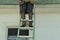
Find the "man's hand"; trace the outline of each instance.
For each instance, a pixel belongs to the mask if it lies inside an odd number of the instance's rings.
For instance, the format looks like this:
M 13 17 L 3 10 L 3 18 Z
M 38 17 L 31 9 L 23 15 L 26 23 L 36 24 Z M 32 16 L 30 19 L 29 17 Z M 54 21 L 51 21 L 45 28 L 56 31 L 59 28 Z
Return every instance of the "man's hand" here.
M 34 0 L 30 0 L 30 3 L 34 4 Z
M 19 1 L 19 3 L 21 6 L 24 2 L 23 1 Z

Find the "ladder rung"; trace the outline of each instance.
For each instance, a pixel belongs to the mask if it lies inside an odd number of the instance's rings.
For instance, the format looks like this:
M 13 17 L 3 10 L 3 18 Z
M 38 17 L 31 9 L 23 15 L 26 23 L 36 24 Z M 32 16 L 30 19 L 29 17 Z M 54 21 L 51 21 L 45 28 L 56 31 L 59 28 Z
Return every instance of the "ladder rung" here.
M 15 38 L 7 38 L 10 39 L 17 39 Z
M 17 28 L 24 29 L 33 30 L 33 27 L 19 27 Z
M 25 21 L 29 22 L 30 21 L 34 21 L 32 20 L 20 20 L 20 22 Z
M 32 36 L 17 36 L 19 37 L 30 38 L 32 38 Z

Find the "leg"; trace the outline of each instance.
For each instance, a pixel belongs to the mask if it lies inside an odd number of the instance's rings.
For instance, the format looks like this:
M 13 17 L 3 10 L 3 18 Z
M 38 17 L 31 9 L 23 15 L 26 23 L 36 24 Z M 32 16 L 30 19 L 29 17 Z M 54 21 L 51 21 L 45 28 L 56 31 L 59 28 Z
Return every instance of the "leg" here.
M 21 18 L 24 19 L 25 19 L 25 13 L 21 13 Z
M 32 13 L 29 13 L 29 18 L 30 22 L 29 20 L 29 26 L 32 27 Z
M 32 27 L 32 21 L 33 9 L 34 5 L 29 2 L 28 4 L 28 8 L 27 9 L 29 18 L 30 22 L 29 20 L 29 26 Z
M 29 19 L 32 19 L 32 13 L 29 13 Z
M 25 20 L 25 13 L 21 13 L 21 18 L 24 20 Z M 22 26 L 20 27 L 25 27 L 26 25 L 26 21 L 24 21 L 22 22 Z
M 25 13 L 26 7 L 26 3 L 24 3 L 24 4 L 20 6 L 20 10 L 21 16 L 22 19 L 25 20 Z M 26 21 L 24 21 L 22 22 L 22 26 L 20 27 L 25 27 L 26 23 Z

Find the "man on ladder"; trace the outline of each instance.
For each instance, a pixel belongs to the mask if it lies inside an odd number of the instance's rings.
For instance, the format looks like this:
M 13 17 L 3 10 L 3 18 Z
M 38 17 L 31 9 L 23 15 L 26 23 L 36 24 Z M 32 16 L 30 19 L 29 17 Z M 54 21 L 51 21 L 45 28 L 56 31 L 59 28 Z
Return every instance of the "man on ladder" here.
M 21 27 L 25 27 L 26 25 L 25 15 L 28 14 L 30 22 L 29 20 L 29 27 L 33 27 L 32 24 L 32 20 L 33 10 L 34 4 L 34 0 L 20 0 L 19 4 L 20 2 L 20 9 L 21 17 L 24 21 L 22 23 Z
M 23 20 L 22 23 L 21 27 L 25 27 L 26 25 L 26 20 L 25 15 L 28 14 L 29 18 L 30 21 L 28 21 L 29 23 L 28 27 L 33 27 L 32 22 L 33 9 L 34 5 L 34 0 L 20 0 L 19 2 L 20 8 L 20 12 L 22 20 Z M 18 35 L 23 36 L 29 36 L 29 30 L 20 29 L 20 34 Z M 22 36 L 21 40 L 30 40 L 27 38 L 23 38 Z

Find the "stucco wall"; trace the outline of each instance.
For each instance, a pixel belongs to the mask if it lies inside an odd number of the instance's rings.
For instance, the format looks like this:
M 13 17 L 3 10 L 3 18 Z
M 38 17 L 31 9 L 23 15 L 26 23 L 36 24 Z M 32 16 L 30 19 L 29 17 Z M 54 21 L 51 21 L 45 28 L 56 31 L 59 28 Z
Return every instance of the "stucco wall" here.
M 36 20 L 35 31 L 35 40 L 60 40 L 60 5 L 37 5 L 36 12 L 35 11 L 36 15 L 36 19 L 35 17 Z M 7 27 L 13 25 L 11 26 L 16 25 L 18 25 L 19 21 L 19 9 L 18 5 L 12 5 L 14 6 L 10 5 L 11 6 L 5 5 L 0 5 L 0 40 L 6 40 L 7 38 Z M 38 8 L 38 6 L 39 6 L 39 7 Z
M 60 40 L 60 5 L 40 5 L 39 7 L 37 6 L 39 8 L 35 8 L 39 10 L 36 10 L 36 25 L 35 30 L 36 28 L 35 32 L 36 36 L 35 34 L 35 40 Z
M 7 40 L 7 29 L 9 26 L 13 27 L 11 26 L 16 26 L 16 28 L 19 24 L 19 17 L 20 19 L 19 12 L 19 8 L 18 7 L 20 6 L 14 5 L 0 5 L 0 40 Z

